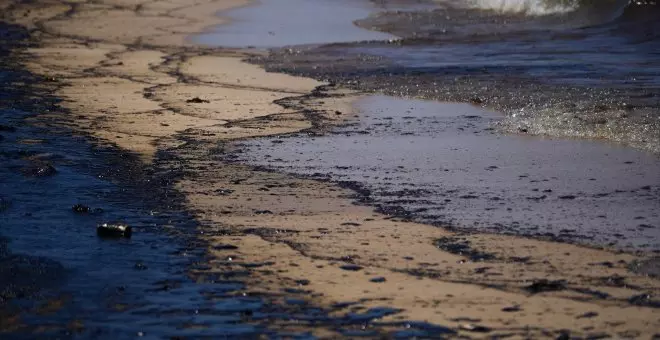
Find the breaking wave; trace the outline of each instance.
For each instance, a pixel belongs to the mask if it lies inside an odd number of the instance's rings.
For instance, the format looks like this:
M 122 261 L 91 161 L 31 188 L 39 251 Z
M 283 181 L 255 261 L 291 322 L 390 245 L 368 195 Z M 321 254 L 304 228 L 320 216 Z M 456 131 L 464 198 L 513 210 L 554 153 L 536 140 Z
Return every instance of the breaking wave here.
M 485 9 L 506 12 L 524 13 L 530 15 L 543 15 L 572 12 L 583 10 L 597 11 L 603 13 L 608 13 L 614 15 L 614 17 L 621 15 L 625 9 L 631 2 L 630 0 L 467 0 L 469 6 Z

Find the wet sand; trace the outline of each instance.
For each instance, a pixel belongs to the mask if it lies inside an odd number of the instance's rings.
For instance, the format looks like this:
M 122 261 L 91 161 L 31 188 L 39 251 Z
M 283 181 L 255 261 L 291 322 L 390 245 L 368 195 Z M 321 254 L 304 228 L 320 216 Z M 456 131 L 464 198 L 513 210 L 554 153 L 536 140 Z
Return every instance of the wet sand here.
M 157 159 L 163 171 L 179 171 L 184 174 L 174 187 L 185 196 L 187 207 L 201 222 L 200 236 L 211 242 L 209 266 L 196 269 L 192 275 L 228 274 L 237 269 L 250 271 L 245 280 L 252 291 L 272 294 L 274 299 L 291 302 L 298 299 L 321 306 L 334 306 L 337 314 L 354 315 L 373 307 L 369 312 L 396 328 L 436 334 L 442 329 L 428 324 L 445 326 L 448 333 L 476 337 L 500 335 L 555 337 L 567 333 L 578 336 L 652 337 L 658 328 L 658 280 L 629 270 L 650 256 L 491 234 L 462 234 L 377 213 L 372 208 L 353 204 L 355 191 L 321 181 L 303 179 L 224 161 L 227 141 L 305 131 L 316 135 L 355 116 L 351 103 L 364 95 L 308 79 L 266 72 L 241 60 L 250 54 L 243 50 L 193 46 L 187 36 L 211 25 L 227 21 L 211 14 L 247 4 L 241 1 L 201 1 L 191 5 L 175 1 L 140 2 L 106 1 L 71 5 L 55 1 L 14 5 L 0 3 L 4 19 L 31 27 L 36 46 L 27 51 L 25 64 L 32 72 L 48 77 L 61 85 L 56 94 L 65 100 L 61 105 L 72 112 L 70 119 L 60 119 L 60 123 L 137 154 L 147 164 Z M 337 336 L 337 329 L 301 328 L 314 334 Z M 397 324 L 399 320 L 426 322 Z M 159 158 L 164 150 L 168 159 Z
M 504 119 L 503 115 L 471 105 L 407 99 L 373 95 L 357 101 L 354 106 L 360 113 L 357 119 L 324 136 L 309 138 L 305 134 L 289 138 L 265 138 L 241 143 L 238 159 L 256 166 L 263 166 L 307 176 L 317 173 L 326 174 L 331 180 L 361 183 L 364 189 L 369 191 L 368 199 L 385 211 L 400 213 L 426 223 L 463 230 L 532 236 L 599 246 L 606 245 L 627 249 L 660 250 L 660 160 L 652 154 L 605 142 L 532 137 L 525 135 L 503 135 L 492 130 L 492 126 Z

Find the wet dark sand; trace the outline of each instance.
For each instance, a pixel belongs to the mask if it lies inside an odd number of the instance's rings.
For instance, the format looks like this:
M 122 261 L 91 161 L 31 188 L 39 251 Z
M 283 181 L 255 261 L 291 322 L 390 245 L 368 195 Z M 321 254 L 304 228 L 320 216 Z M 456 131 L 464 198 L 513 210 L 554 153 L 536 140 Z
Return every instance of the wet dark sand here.
M 231 295 L 244 288 L 239 281 L 216 281 L 211 285 L 193 282 L 187 271 L 203 256 L 204 244 L 194 238 L 196 225 L 180 207 L 180 197 L 167 186 L 176 174 L 157 175 L 156 167 L 145 167 L 138 158 L 119 149 L 93 146 L 94 139 L 58 125 L 58 117 L 71 114 L 57 105 L 60 101 L 51 95 L 53 85 L 22 69 L 18 56 L 2 55 L 3 65 L 0 71 L 2 94 L 0 98 L 0 133 L 3 137 L 0 146 L 0 303 L 0 337 L 7 339 L 50 337 L 132 338 L 141 334 L 154 337 L 192 334 L 190 329 L 194 323 L 205 324 L 205 334 L 217 336 L 247 336 L 265 331 L 256 325 L 240 324 L 242 312 L 256 310 L 262 305 L 243 304 L 237 309 Z M 120 220 L 135 229 L 131 239 L 106 239 L 96 236 L 96 224 Z M 24 46 L 22 41 L 4 41 L 18 50 Z M 0 26 L 4 39 L 7 31 L 22 29 Z M 40 117 L 43 112 L 55 113 L 48 118 Z M 164 314 L 169 322 L 162 323 Z M 200 321 L 191 320 L 194 314 Z
M 398 324 L 371 325 L 369 332 L 360 331 L 362 324 L 395 312 L 391 309 L 345 312 L 340 316 L 331 316 L 335 312 L 345 310 L 346 306 L 329 307 L 290 297 L 283 292 L 254 292 L 245 284 L 254 269 L 263 265 L 241 259 L 239 268 L 232 268 L 231 263 L 221 272 L 212 271 L 206 260 L 209 250 L 222 251 L 237 260 L 236 247 L 229 244 L 210 246 L 207 238 L 199 238 L 199 223 L 191 218 L 183 206 L 183 196 L 172 187 L 186 169 L 176 167 L 178 155 L 162 152 L 148 165 L 137 155 L 101 143 L 90 135 L 62 126 L 62 121 L 73 113 L 57 105 L 61 102 L 52 95 L 53 87 L 41 77 L 26 72 L 21 66 L 21 57 L 3 50 L 0 78 L 3 90 L 0 99 L 0 226 L 0 336 L 4 339 L 27 339 L 37 337 L 77 337 L 103 339 L 182 337 L 251 338 L 261 336 L 306 336 L 306 329 L 349 334 L 357 331 L 375 335 L 406 331 Z M 100 238 L 96 233 L 96 225 L 118 220 L 133 227 L 131 239 Z M 10 41 L 15 52 L 22 48 L 25 31 L 17 27 L 9 31 L 0 26 L 3 39 L 11 33 L 17 36 Z M 288 289 L 294 291 L 299 284 L 293 282 Z M 49 116 L 40 116 L 39 112 L 49 112 Z
M 330 135 L 313 137 L 305 135 L 283 138 L 267 138 L 240 144 L 239 159 L 249 163 L 303 175 L 321 174 L 334 181 L 358 182 L 369 193 L 366 198 L 387 212 L 398 212 L 422 222 L 464 230 L 493 232 L 542 237 L 594 245 L 660 251 L 660 159 L 654 155 L 613 144 L 593 141 L 540 138 L 521 135 L 501 135 L 491 128 L 503 116 L 466 104 L 450 104 L 373 96 L 358 101 L 355 106 L 360 115 L 355 122 L 336 129 Z

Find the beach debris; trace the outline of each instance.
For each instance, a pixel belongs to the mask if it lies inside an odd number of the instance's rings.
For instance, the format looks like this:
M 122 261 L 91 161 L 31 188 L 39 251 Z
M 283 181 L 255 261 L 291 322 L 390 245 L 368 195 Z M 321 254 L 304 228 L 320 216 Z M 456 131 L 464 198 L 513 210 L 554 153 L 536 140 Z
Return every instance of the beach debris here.
M 104 223 L 97 226 L 97 235 L 101 237 L 120 238 L 124 237 L 126 238 L 130 238 L 132 234 L 132 228 L 126 224 L 122 223 Z
M 543 279 L 536 281 L 529 285 L 523 288 L 532 294 L 535 294 L 543 292 L 560 291 L 566 289 L 566 281 L 562 280 L 552 280 Z
M 91 209 L 89 207 L 82 204 L 77 204 L 72 207 L 72 211 L 76 213 L 83 214 L 89 213 Z
M 186 103 L 210 103 L 210 101 L 208 100 L 202 99 L 198 97 L 196 97 L 186 100 Z

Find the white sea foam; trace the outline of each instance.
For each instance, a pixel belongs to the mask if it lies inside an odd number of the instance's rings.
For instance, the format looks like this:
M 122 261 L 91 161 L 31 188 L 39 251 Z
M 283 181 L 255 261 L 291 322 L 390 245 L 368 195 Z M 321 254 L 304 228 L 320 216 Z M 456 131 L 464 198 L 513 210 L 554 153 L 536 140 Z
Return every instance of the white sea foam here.
M 579 5 L 577 1 L 565 0 L 556 0 L 552 1 L 546 0 L 467 0 L 471 6 L 505 12 L 510 12 L 523 13 L 533 15 L 544 15 L 548 14 L 569 12 L 575 10 Z
M 591 8 L 598 11 L 616 12 L 619 16 L 630 2 L 630 0 L 454 0 L 450 2 L 479 8 L 512 13 L 522 13 L 530 15 L 542 15 L 571 12 L 584 7 Z M 439 0 L 437 1 L 447 3 L 448 1 Z

